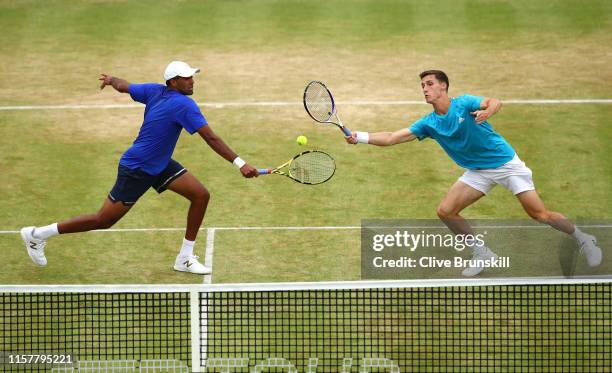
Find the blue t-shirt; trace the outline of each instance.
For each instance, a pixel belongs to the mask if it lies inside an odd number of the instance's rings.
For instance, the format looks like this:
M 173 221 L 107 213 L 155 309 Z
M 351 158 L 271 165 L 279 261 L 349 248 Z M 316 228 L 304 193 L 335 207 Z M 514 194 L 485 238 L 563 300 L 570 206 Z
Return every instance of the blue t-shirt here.
M 503 137 L 493 130 L 492 126 L 486 121 L 480 124 L 475 123 L 475 117 L 469 113 L 480 109 L 482 97 L 466 95 L 452 99 L 448 112 L 444 116 L 433 112 L 421 118 L 410 127 L 410 131 L 420 140 L 430 137 L 437 141 L 450 157 L 460 166 L 467 169 L 486 169 L 499 167 L 513 159 L 515 151 Z
M 151 175 L 157 175 L 165 169 L 170 159 L 183 127 L 188 133 L 192 134 L 208 123 L 196 103 L 191 98 L 160 84 L 129 84 L 129 92 L 133 100 L 145 104 L 144 120 L 137 138 L 132 145 L 122 156 L 119 163 L 131 169 L 139 169 Z

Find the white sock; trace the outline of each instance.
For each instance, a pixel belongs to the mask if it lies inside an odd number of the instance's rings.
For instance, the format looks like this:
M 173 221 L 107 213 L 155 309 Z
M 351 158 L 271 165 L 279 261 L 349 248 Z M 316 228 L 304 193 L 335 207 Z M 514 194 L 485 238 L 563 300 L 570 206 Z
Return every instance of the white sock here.
M 469 247 L 471 247 L 474 252 L 486 250 L 487 248 L 483 241 L 473 240 L 471 241 L 473 242 L 466 242 Z
M 482 253 L 487 251 L 488 249 L 488 247 L 486 245 L 482 244 L 474 244 L 472 247 L 474 253 Z
M 51 237 L 58 235 L 59 235 L 58 226 L 57 222 L 43 227 L 37 227 L 35 228 L 33 233 L 33 237 L 37 239 L 46 240 Z
M 571 235 L 573 237 L 580 243 L 585 241 L 589 238 L 588 235 L 583 232 L 576 226 L 574 226 L 575 230 L 574 231 Z
M 181 248 L 180 250 L 179 257 L 188 257 L 193 255 L 193 251 L 194 247 L 196 241 L 190 241 L 186 239 L 183 239 L 183 243 Z

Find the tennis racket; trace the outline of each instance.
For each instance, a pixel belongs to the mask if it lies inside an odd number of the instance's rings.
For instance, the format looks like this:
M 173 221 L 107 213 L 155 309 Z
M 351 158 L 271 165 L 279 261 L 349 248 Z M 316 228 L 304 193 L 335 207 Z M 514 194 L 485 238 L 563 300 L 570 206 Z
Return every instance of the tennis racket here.
M 312 185 L 326 182 L 334 175 L 336 166 L 333 158 L 328 154 L 324 152 L 315 150 L 311 150 L 302 152 L 283 164 L 275 168 L 259 169 L 258 171 L 260 175 L 271 174 L 283 175 L 288 177 L 299 183 Z
M 335 103 L 332 95 L 328 88 L 321 82 L 317 81 L 311 81 L 306 87 L 304 92 L 303 101 L 305 109 L 311 118 L 320 123 L 327 123 L 336 125 L 347 136 L 351 136 L 351 131 L 343 125 L 337 114 Z

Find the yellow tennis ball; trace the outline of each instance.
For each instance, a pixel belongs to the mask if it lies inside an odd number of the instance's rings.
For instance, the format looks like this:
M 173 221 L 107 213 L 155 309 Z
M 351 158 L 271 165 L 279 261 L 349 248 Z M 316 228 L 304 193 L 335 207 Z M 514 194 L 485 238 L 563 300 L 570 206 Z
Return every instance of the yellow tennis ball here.
M 301 135 L 297 137 L 296 142 L 301 146 L 306 145 L 308 141 L 307 137 L 302 135 Z

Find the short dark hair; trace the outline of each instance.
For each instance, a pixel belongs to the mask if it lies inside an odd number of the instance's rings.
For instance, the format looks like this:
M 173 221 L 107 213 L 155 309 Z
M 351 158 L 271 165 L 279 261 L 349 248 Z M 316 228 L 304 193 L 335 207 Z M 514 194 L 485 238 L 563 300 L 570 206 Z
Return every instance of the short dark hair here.
M 448 92 L 449 82 L 449 80 L 447 74 L 440 70 L 428 70 L 419 74 L 420 78 L 422 79 L 426 76 L 430 75 L 434 75 L 435 77 L 438 81 L 446 83 Z

